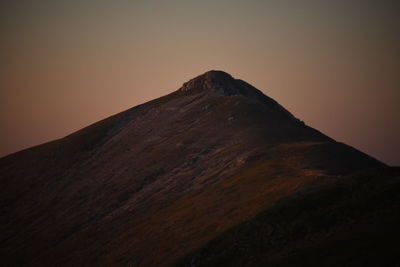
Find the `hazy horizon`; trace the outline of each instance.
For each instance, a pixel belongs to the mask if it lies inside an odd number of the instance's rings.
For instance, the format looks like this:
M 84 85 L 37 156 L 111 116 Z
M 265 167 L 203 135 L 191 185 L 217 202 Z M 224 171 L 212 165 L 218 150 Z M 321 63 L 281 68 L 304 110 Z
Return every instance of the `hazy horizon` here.
M 100 1 L 40 1 L 24 1 L 0 3 L 2 43 L 0 52 L 2 57 L 0 83 L 0 157 L 36 145 L 59 138 L 121 111 L 177 90 L 186 81 L 211 69 L 222 70 L 253 85 L 275 100 L 308 125 L 339 141 L 354 147 L 390 165 L 400 165 L 400 72 L 400 40 L 399 5 L 394 1 L 349 1 L 345 3 L 310 1 L 297 2 L 293 1 L 120 1 L 116 2 Z

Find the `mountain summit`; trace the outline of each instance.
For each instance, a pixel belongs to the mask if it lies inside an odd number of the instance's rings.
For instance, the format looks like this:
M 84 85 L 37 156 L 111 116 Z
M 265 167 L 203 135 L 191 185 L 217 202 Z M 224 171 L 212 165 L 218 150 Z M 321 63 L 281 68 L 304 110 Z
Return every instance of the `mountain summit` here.
M 371 169 L 388 170 L 385 165 L 350 146 L 337 142 L 300 121 L 275 101 L 247 83 L 220 71 L 210 71 L 189 81 L 172 93 L 107 118 L 63 138 L 10 155 L 0 159 L 0 208 L 1 258 L 4 265 L 61 266 L 99 265 L 122 266 L 169 266 L 188 258 L 188 266 L 208 265 L 213 260 L 219 260 L 206 250 L 190 256 L 220 235 L 229 237 L 227 243 L 235 244 L 235 251 L 242 251 L 240 244 L 248 244 L 227 234 L 230 230 L 250 221 L 296 195 L 340 183 L 357 172 L 365 172 Z M 310 246 L 339 227 L 322 221 L 316 233 L 300 222 L 296 234 L 288 238 L 283 234 L 285 221 L 259 234 L 262 241 L 276 246 L 263 245 L 255 251 L 269 255 L 268 259 L 279 259 L 282 255 L 273 250 L 286 243 L 288 249 L 302 246 L 304 240 Z M 377 212 L 382 206 L 371 206 L 371 218 L 379 217 Z M 314 214 L 312 218 L 329 218 L 334 213 Z M 327 207 L 323 200 L 306 205 Z M 216 245 L 215 251 L 223 254 L 225 250 Z M 240 259 L 246 261 L 253 254 L 246 254 Z M 363 201 L 364 197 L 358 196 L 355 205 Z M 396 181 L 391 179 L 390 185 L 395 189 Z M 385 209 L 397 202 L 391 200 Z M 345 218 L 340 223 L 351 222 Z M 382 188 L 374 184 L 371 188 Z
M 203 92 L 209 94 L 223 95 L 226 96 L 240 95 L 256 99 L 261 99 L 266 97 L 263 93 L 249 84 L 239 79 L 235 79 L 229 74 L 225 72 L 221 71 L 212 70 L 198 76 L 183 84 L 179 91 L 191 93 L 196 93 Z
M 215 93 L 223 95 L 237 95 L 246 90 L 256 90 L 250 86 L 245 86 L 244 87 L 245 83 L 239 80 L 234 79 L 231 75 L 222 71 L 217 71 L 213 70 L 205 73 L 196 77 L 185 83 L 183 85 L 179 90 L 185 92 L 196 92 L 201 91 L 209 93 Z
M 292 114 L 285 109 L 274 100 L 268 97 L 251 85 L 242 80 L 233 78 L 230 74 L 222 71 L 211 70 L 190 80 L 184 84 L 178 91 L 187 95 L 194 94 L 203 94 L 209 96 L 241 96 L 255 101 L 264 102 L 264 104 L 268 104 L 270 108 L 283 113 L 290 119 L 295 119 Z

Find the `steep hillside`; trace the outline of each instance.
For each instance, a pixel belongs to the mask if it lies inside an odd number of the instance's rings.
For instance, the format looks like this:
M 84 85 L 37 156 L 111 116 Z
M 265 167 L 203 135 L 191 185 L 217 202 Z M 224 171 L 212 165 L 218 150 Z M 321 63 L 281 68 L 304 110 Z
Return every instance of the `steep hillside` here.
M 382 163 L 344 144 L 337 142 L 302 123 L 276 102 L 245 82 L 219 71 L 210 71 L 186 83 L 178 90 L 168 95 L 133 108 L 96 123 L 64 138 L 19 152 L 0 159 L 0 227 L 1 257 L 4 263 L 36 265 L 104 265 L 169 266 L 188 253 L 200 248 L 221 233 L 252 218 L 278 201 L 307 188 L 325 177 L 348 175 L 356 171 L 385 167 Z

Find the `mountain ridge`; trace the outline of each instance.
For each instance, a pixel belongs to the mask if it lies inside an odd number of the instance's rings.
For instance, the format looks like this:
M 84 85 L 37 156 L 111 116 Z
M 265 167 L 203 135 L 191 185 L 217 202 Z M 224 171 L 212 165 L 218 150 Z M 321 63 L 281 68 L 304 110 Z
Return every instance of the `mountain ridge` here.
M 178 90 L 100 121 L 63 138 L 0 159 L 0 184 L 1 188 L 0 207 L 2 216 L 0 226 L 2 247 L 1 252 L 6 262 L 33 265 L 77 265 L 94 264 L 157 266 L 168 266 L 184 255 L 200 247 L 224 231 L 252 218 L 278 201 L 307 188 L 322 177 L 335 177 L 373 168 L 385 168 L 384 164 L 357 150 L 334 140 L 296 119 L 275 101 L 266 96 L 260 98 L 242 97 L 240 88 L 222 95 L 231 87 L 204 85 L 204 75 L 188 85 L 189 91 Z M 216 74 L 208 72 L 208 76 Z

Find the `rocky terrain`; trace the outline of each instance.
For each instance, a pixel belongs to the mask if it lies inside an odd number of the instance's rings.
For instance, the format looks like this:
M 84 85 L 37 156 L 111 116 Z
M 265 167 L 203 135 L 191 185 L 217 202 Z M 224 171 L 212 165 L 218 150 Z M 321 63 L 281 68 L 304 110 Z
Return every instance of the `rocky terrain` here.
M 247 83 L 221 71 L 210 71 L 189 81 L 173 93 L 127 110 L 89 126 L 66 137 L 13 154 L 0 159 L 0 263 L 12 266 L 104 266 L 213 266 L 282 264 L 287 267 L 300 257 L 311 259 L 315 254 L 316 267 L 332 249 L 337 254 L 355 252 L 355 248 L 338 250 L 329 246 L 338 238 L 344 244 L 348 238 L 364 240 L 371 235 L 382 241 L 376 243 L 378 256 L 398 252 L 391 243 L 396 235 L 389 235 L 387 244 L 382 243 L 398 221 L 398 198 L 393 190 L 398 189 L 399 169 L 389 167 L 354 148 L 338 142 L 307 126 L 275 101 Z M 372 222 L 380 226 L 376 229 L 368 223 L 369 216 Z M 356 250 L 355 257 L 367 260 Z

